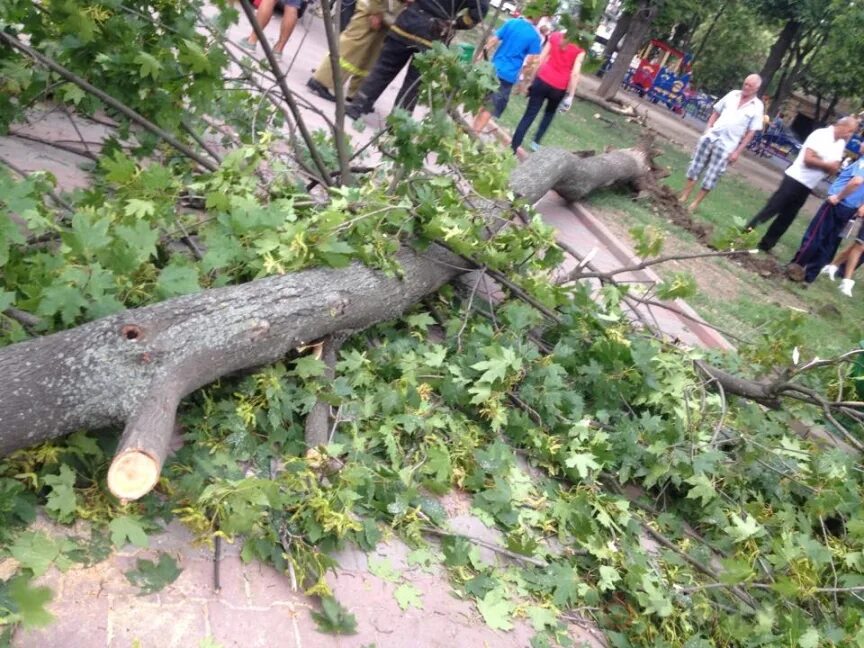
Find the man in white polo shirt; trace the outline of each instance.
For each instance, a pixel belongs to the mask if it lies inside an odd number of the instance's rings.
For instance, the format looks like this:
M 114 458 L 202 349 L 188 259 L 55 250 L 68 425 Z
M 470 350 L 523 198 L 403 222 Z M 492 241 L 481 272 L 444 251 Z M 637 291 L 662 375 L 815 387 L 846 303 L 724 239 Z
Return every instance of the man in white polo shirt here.
M 756 95 L 761 85 L 761 77 L 755 73 L 745 77 L 741 90 L 734 90 L 728 93 L 714 105 L 712 114 L 707 123 L 708 128 L 698 141 L 693 157 L 686 173 L 687 182 L 679 199 L 683 202 L 688 199 L 700 175 L 704 172 L 701 189 L 688 209 L 691 213 L 695 211 L 725 171 L 728 164 L 734 164 L 752 139 L 756 132 L 762 130 L 764 109 L 763 105 Z
M 774 221 L 757 245 L 760 250 L 770 251 L 787 230 L 806 201 L 812 189 L 828 175 L 836 173 L 839 169 L 847 139 L 858 129 L 858 120 L 853 117 L 844 117 L 831 126 L 815 130 L 808 136 L 794 162 L 786 171 L 780 186 L 767 203 L 747 224 L 747 231 L 774 218 Z

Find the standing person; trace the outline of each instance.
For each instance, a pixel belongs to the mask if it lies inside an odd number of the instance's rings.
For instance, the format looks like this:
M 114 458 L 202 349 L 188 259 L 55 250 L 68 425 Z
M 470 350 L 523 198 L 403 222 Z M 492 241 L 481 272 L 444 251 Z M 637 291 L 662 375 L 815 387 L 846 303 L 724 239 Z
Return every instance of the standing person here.
M 355 120 L 372 111 L 375 102 L 407 63 L 409 67 L 402 86 L 397 95 L 395 106 L 404 108 L 410 112 L 415 108 L 418 99 L 420 75 L 413 63 L 413 55 L 427 50 L 436 41 L 448 42 L 454 30 L 470 29 L 483 20 L 488 9 L 488 0 L 412 0 L 399 15 L 387 35 L 380 55 L 371 72 L 354 95 L 353 101 L 346 111 L 347 116 Z
M 809 283 L 814 281 L 823 267 L 833 258 L 840 244 L 840 235 L 844 227 L 857 212 L 864 213 L 861 208 L 864 203 L 864 157 L 860 159 L 843 170 L 829 189 L 829 196 L 823 203 L 807 228 L 800 246 L 787 270 L 787 276 L 794 280 L 803 280 Z
M 339 66 L 351 78 L 348 88 L 348 97 L 353 97 L 366 77 L 381 51 L 392 16 L 387 12 L 389 0 L 351 0 L 355 9 L 347 28 L 340 34 L 339 47 Z M 328 54 L 323 59 L 316 69 L 314 76 L 307 81 L 308 88 L 317 95 L 331 101 L 335 101 L 333 73 Z
M 282 0 L 283 12 L 278 39 L 273 46 L 273 52 L 277 58 L 281 59 L 284 48 L 293 32 L 299 17 L 299 13 L 303 0 Z M 266 28 L 272 17 L 277 0 L 261 0 L 256 13 L 256 21 L 262 30 Z M 257 36 L 253 30 L 246 40 L 240 42 L 246 50 L 255 51 L 258 41 Z
M 769 251 L 773 248 L 792 223 L 814 187 L 828 175 L 836 173 L 839 169 L 847 139 L 858 129 L 858 121 L 852 117 L 844 117 L 831 126 L 815 130 L 807 138 L 793 164 L 786 170 L 779 188 L 769 199 L 766 205 L 750 220 L 746 227 L 748 231 L 774 218 L 774 221 L 757 245 L 760 250 Z
M 823 268 L 820 274 L 826 274 L 834 282 L 836 275 L 839 270 L 843 270 L 843 278 L 839 286 L 840 292 L 849 297 L 852 297 L 852 292 L 855 282 L 852 277 L 860 262 L 861 258 L 864 253 L 864 232 L 859 231 L 856 240 L 844 250 L 839 253 L 831 263 Z M 858 209 L 856 215 L 859 219 L 864 218 L 864 207 Z
M 522 16 L 508 20 L 497 32 L 488 39 L 484 49 L 487 53 L 496 50 L 492 61 L 499 83 L 499 88 L 487 98 L 491 110 L 483 108 L 474 119 L 473 130 L 479 134 L 485 127 L 491 117 L 498 118 L 505 110 L 509 100 L 513 86 L 517 81 L 526 59 L 542 53 L 541 36 L 536 26 L 541 17 L 539 8 L 529 3 Z
M 684 202 L 688 199 L 700 175 L 704 172 L 702 187 L 688 210 L 693 213 L 720 179 L 729 164 L 734 164 L 755 135 L 763 126 L 764 107 L 761 101 L 756 95 L 761 85 L 761 77 L 755 73 L 745 77 L 741 90 L 730 91 L 714 105 L 712 113 L 707 122 L 707 129 L 698 141 L 690 164 L 686 172 L 687 182 L 678 200 Z
M 585 57 L 585 50 L 567 39 L 565 33 L 560 31 L 551 34 L 540 56 L 536 77 L 529 90 L 526 110 L 514 132 L 510 147 L 516 152 L 544 103 L 546 102 L 545 111 L 531 144 L 531 149 L 536 151 L 542 138 L 552 121 L 558 108 L 562 104 L 565 111 L 570 109 L 579 79 L 582 64 Z

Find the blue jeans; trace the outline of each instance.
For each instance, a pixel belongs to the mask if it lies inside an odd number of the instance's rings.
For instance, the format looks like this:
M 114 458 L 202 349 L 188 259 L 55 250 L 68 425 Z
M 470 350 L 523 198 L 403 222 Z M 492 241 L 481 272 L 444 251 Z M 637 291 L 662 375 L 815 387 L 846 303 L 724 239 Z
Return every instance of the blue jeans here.
M 551 123 L 560 104 L 566 94 L 566 90 L 555 88 L 536 77 L 529 90 L 529 96 L 526 110 L 514 133 L 511 146 L 514 152 L 518 149 L 541 108 L 546 101 L 545 111 L 533 140 L 534 142 L 539 143 Z
M 502 115 L 508 105 L 513 85 L 513 83 L 504 80 L 499 77 L 499 88 L 487 97 L 487 102 L 490 106 L 492 116 L 497 119 Z

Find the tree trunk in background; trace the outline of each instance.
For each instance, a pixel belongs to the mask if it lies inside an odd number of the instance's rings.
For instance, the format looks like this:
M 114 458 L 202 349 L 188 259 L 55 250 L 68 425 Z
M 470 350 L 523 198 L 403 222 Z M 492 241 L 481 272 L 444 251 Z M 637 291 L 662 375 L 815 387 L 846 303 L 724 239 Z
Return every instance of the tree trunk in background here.
M 760 97 L 764 97 L 767 93 L 770 86 L 776 73 L 780 68 L 785 56 L 799 32 L 801 28 L 801 23 L 791 18 L 785 25 L 772 46 L 764 65 L 760 73 L 762 80 L 762 86 L 760 92 Z
M 602 57 L 605 62 L 617 49 L 619 44 L 626 33 L 632 19 L 632 13 L 626 12 L 621 14 L 617 23 L 606 44 Z
M 604 76 L 597 93 L 602 98 L 608 100 L 616 95 L 627 72 L 632 59 L 650 33 L 651 25 L 663 4 L 663 0 L 639 0 L 638 6 L 633 15 L 623 44 L 614 63 Z

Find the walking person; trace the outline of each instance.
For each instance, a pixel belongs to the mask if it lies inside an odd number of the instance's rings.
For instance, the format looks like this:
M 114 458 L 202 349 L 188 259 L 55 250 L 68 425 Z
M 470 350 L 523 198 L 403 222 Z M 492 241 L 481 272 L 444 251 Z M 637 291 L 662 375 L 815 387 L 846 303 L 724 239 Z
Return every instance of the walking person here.
M 565 112 L 571 107 L 580 76 L 582 63 L 585 57 L 585 50 L 569 40 L 563 31 L 552 33 L 540 56 L 536 77 L 529 90 L 526 110 L 514 132 L 511 144 L 512 151 L 517 151 L 545 102 L 545 111 L 531 144 L 532 150 L 537 150 L 560 105 Z
M 273 50 L 275 57 L 281 60 L 284 48 L 291 36 L 299 18 L 299 13 L 304 0 L 282 0 L 283 11 L 278 39 L 273 46 Z M 266 28 L 273 15 L 277 0 L 261 0 L 256 13 L 256 21 L 262 30 Z M 240 43 L 246 50 L 255 51 L 258 40 L 254 29 L 247 38 Z
M 751 230 L 763 223 L 773 220 L 771 225 L 758 243 L 758 249 L 765 251 L 770 251 L 790 226 L 809 196 L 812 189 L 828 175 L 836 173 L 840 167 L 847 140 L 858 129 L 858 120 L 852 117 L 844 117 L 831 126 L 815 130 L 806 139 L 798 155 L 792 165 L 786 170 L 779 188 L 769 199 L 767 203 L 747 224 L 746 229 Z
M 357 0 L 351 3 L 355 10 L 346 29 L 341 33 L 339 41 L 339 64 L 344 73 L 343 77 L 350 77 L 347 96 L 352 98 L 368 75 L 380 53 L 389 27 L 393 23 L 396 14 L 401 7 L 401 2 L 393 0 L 393 4 L 399 7 L 394 13 L 388 11 L 391 0 Z M 330 101 L 335 101 L 333 73 L 328 54 L 323 59 L 316 69 L 314 76 L 307 81 L 307 87 L 317 95 Z
M 466 30 L 472 28 L 483 20 L 488 9 L 488 0 L 412 0 L 399 15 L 387 34 L 381 53 L 368 77 L 363 81 L 346 112 L 347 116 L 355 120 L 372 111 L 375 102 L 407 63 L 408 67 L 403 84 L 397 95 L 395 106 L 412 112 L 418 100 L 420 75 L 413 63 L 413 55 L 426 51 L 436 41 L 448 42 L 454 30 Z
M 838 254 L 831 263 L 823 268 L 820 274 L 824 274 L 834 281 L 838 272 L 842 271 L 842 279 L 839 286 L 840 292 L 851 298 L 855 282 L 852 278 L 861 261 L 864 250 L 864 233 L 860 230 L 854 242 Z M 859 220 L 864 216 L 864 208 L 859 208 L 856 214 Z
M 745 77 L 741 90 L 730 91 L 714 105 L 712 113 L 707 122 L 707 130 L 699 139 L 686 174 L 687 182 L 679 198 L 682 202 L 687 201 L 700 175 L 703 175 L 701 190 L 687 209 L 693 213 L 717 183 L 729 164 L 734 164 L 757 132 L 762 130 L 764 110 L 762 102 L 756 95 L 761 85 L 761 77 L 755 73 Z
M 541 9 L 535 4 L 528 4 L 522 16 L 510 19 L 489 38 L 484 48 L 485 52 L 495 51 L 492 61 L 499 83 L 499 88 L 487 98 L 489 109 L 483 108 L 474 119 L 473 130 L 478 134 L 485 128 L 491 117 L 499 118 L 506 108 L 513 88 L 526 61 L 541 53 L 541 36 L 536 26 L 541 17 Z
M 787 276 L 791 279 L 797 281 L 803 280 L 809 283 L 814 281 L 824 266 L 829 265 L 830 260 L 834 257 L 840 244 L 840 236 L 844 227 L 857 213 L 864 213 L 861 208 L 864 203 L 864 157 L 844 169 L 829 189 L 829 196 L 823 203 L 807 228 L 800 246 L 787 270 Z

